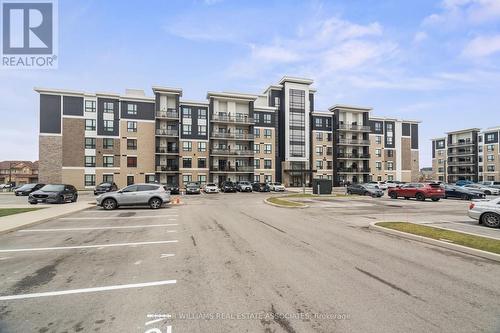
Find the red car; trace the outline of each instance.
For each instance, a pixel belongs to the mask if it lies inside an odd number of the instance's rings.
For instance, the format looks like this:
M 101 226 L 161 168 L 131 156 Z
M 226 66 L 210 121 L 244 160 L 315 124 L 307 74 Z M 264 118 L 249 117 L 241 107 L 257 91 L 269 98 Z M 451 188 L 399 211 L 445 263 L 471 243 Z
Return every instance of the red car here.
M 431 183 L 427 184 L 419 183 L 408 183 L 410 184 L 405 184 L 398 187 L 388 189 L 388 196 L 393 199 L 397 199 L 399 197 L 403 197 L 408 200 L 410 198 L 415 198 L 420 201 L 425 201 L 428 197 L 433 201 L 438 201 L 445 196 L 445 190 L 438 184 Z

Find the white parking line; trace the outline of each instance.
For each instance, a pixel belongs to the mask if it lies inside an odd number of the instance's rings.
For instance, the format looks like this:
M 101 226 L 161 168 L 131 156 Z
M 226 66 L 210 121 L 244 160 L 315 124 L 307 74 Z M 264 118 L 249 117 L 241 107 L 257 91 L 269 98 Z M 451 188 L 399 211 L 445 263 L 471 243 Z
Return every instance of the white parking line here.
M 175 256 L 175 254 L 161 254 L 160 258 L 166 258 Z
M 136 216 L 122 217 L 118 216 L 110 217 L 72 217 L 60 218 L 60 220 L 94 220 L 115 219 L 131 219 L 152 218 L 157 218 L 172 217 L 176 217 L 179 215 L 154 215 L 150 216 Z
M 150 245 L 156 244 L 175 243 L 179 242 L 177 240 L 170 240 L 166 241 L 158 241 L 146 242 L 124 243 L 109 244 L 93 245 L 74 246 L 62 247 L 56 247 L 36 248 L 14 249 L 6 249 L 0 250 L 0 253 L 22 252 L 37 251 L 60 250 L 78 249 L 93 248 L 115 247 L 126 246 Z
M 89 288 L 68 290 L 49 292 L 38 293 L 24 294 L 4 296 L 0 296 L 0 301 L 12 300 L 43 297 L 64 295 L 84 293 L 99 292 L 104 291 L 126 289 L 137 288 L 141 288 L 153 286 L 157 286 L 171 284 L 175 284 L 177 280 L 166 280 L 162 281 L 158 281 L 142 283 L 121 285 L 117 285 L 100 287 Z
M 43 229 L 28 229 L 20 230 L 17 232 L 45 232 L 68 231 L 80 231 L 97 230 L 120 229 L 127 229 L 144 228 L 163 227 L 178 226 L 178 224 L 156 224 L 154 225 L 144 225 L 122 226 L 115 226 L 93 227 L 71 228 L 65 228 Z
M 112 211 L 103 209 L 96 209 L 94 210 L 89 210 L 81 211 L 81 213 L 122 213 L 133 212 L 131 213 L 140 212 L 148 212 L 152 211 L 150 209 L 136 210 L 116 210 Z M 175 208 L 167 208 L 168 212 L 175 212 L 179 209 Z

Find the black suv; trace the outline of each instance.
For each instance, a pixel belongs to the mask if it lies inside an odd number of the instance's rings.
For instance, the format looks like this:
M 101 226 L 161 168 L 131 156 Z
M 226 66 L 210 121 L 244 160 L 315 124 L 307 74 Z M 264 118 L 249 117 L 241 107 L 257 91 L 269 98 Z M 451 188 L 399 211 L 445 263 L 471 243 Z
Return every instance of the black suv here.
M 180 194 L 180 191 L 178 185 L 168 184 L 163 186 L 165 190 L 170 192 L 170 194 Z
M 221 183 L 220 188 L 222 192 L 226 193 L 233 192 L 237 192 L 237 185 L 231 181 L 225 181 Z
M 266 183 L 260 183 L 256 182 L 255 184 L 254 182 L 252 186 L 253 190 L 253 191 L 260 192 L 270 192 L 270 186 Z
M 45 186 L 45 184 L 31 183 L 29 184 L 25 184 L 18 188 L 14 191 L 16 196 L 26 196 L 33 192 L 38 190 L 44 186 Z
M 65 184 L 48 184 L 40 189 L 29 194 L 28 201 L 30 204 L 45 203 L 57 203 L 76 202 L 78 197 L 78 193 L 75 187 L 71 185 Z
M 108 192 L 113 192 L 118 190 L 118 189 L 117 185 L 113 182 L 114 183 L 109 183 L 105 182 L 98 185 L 96 187 L 94 191 L 94 195 L 99 195 Z

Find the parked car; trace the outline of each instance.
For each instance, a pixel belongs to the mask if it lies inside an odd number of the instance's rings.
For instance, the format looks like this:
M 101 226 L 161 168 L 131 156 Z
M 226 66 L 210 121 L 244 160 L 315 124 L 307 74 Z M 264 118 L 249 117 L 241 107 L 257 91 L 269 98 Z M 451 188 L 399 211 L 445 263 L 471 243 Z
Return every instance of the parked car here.
M 65 184 L 49 184 L 44 186 L 38 190 L 33 192 L 29 194 L 28 199 L 29 204 L 45 203 L 57 203 L 76 202 L 78 197 L 78 193 L 76 189 L 73 185 Z
M 35 183 L 29 183 L 31 184 L 26 184 L 21 186 L 17 189 L 14 192 L 16 196 L 26 196 L 33 192 L 38 190 L 44 186 L 45 186 L 45 184 Z
M 378 186 L 370 183 L 371 184 L 353 184 L 348 186 L 347 189 L 347 193 L 349 194 L 353 194 L 364 195 L 374 197 L 381 197 L 385 194 L 384 193 Z
M 455 185 L 460 186 L 468 185 L 469 184 L 473 184 L 475 183 L 469 180 L 458 180 L 455 184 Z
M 500 195 L 500 189 L 492 187 L 490 187 L 478 184 L 468 184 L 463 186 L 464 188 L 480 190 L 481 191 L 486 195 Z
M 406 199 L 415 198 L 420 201 L 425 201 L 428 197 L 433 201 L 438 201 L 445 196 L 445 191 L 440 184 L 434 183 L 408 183 L 395 188 L 389 188 L 388 193 L 389 197 L 393 199 L 397 199 L 398 197 L 402 197 Z
M 117 185 L 113 182 L 111 183 L 105 182 L 96 186 L 94 190 L 94 195 L 98 195 L 107 192 L 113 192 L 118 190 L 118 189 Z
M 270 188 L 268 184 L 267 183 L 263 183 L 255 182 L 257 183 L 253 183 L 253 191 L 260 192 L 270 192 Z
M 207 193 L 219 193 L 219 189 L 217 185 L 213 183 L 209 183 L 204 186 L 204 192 Z
M 381 190 L 387 190 L 388 186 L 386 182 L 382 181 L 370 181 L 372 182 L 368 182 L 367 184 L 379 186 L 377 187 Z
M 220 188 L 222 192 L 226 193 L 237 192 L 237 187 L 235 183 L 231 181 L 225 181 L 221 183 Z
M 237 183 L 237 190 L 240 192 L 252 192 L 252 184 L 248 181 L 241 181 Z
M 500 228 L 500 198 L 498 198 L 488 201 L 472 202 L 469 207 L 468 216 L 473 219 L 478 220 L 480 224 L 482 224 L 488 227 L 496 228 Z
M 186 189 L 186 194 L 201 194 L 200 184 L 197 182 L 189 182 L 185 185 Z
M 405 184 L 404 182 L 396 181 L 387 181 L 386 184 L 387 189 L 393 187 L 397 187 L 401 186 Z
M 107 192 L 100 195 L 96 198 L 97 205 L 102 207 L 106 210 L 112 210 L 122 206 L 136 206 L 147 205 L 152 209 L 159 209 L 162 205 L 170 202 L 170 194 L 159 184 L 133 184 L 135 185 L 130 185 L 116 192 Z
M 168 184 L 163 186 L 165 190 L 170 192 L 170 194 L 180 194 L 179 186 L 171 184 Z
M 500 182 L 498 181 L 484 181 L 479 183 L 481 185 L 482 185 L 495 188 L 499 188 L 500 190 Z
M 445 194 L 444 199 L 451 198 L 459 198 L 463 200 L 481 199 L 485 198 L 485 194 L 481 191 L 464 187 L 453 185 L 445 184 L 441 186 L 445 189 Z
M 279 182 L 270 182 L 269 185 L 271 191 L 279 192 L 283 192 L 285 191 L 285 187 Z

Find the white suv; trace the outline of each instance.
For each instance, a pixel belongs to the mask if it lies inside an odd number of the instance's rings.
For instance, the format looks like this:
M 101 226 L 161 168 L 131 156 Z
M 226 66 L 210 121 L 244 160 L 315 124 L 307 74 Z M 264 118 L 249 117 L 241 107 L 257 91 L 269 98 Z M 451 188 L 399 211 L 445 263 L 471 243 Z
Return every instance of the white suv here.
M 271 182 L 267 185 L 269 185 L 271 191 L 282 192 L 286 191 L 285 190 L 285 187 L 279 182 Z

